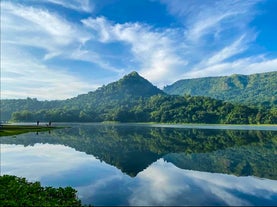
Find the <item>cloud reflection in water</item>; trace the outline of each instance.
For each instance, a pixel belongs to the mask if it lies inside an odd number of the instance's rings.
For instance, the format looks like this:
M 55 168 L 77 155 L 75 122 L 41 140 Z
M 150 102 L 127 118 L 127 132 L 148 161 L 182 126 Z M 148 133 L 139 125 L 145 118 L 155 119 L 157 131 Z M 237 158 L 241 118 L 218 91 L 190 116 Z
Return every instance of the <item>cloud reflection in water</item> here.
M 277 205 L 277 181 L 252 177 L 240 177 L 229 175 L 188 170 L 183 170 L 178 168 L 172 164 L 164 161 L 163 159 L 160 159 L 138 175 L 137 177 L 139 184 L 132 190 L 133 192 L 129 199 L 131 205 L 157 205 L 161 204 L 166 205 L 230 205 L 234 206 L 247 205 Z
M 217 205 L 277 205 L 277 180 L 261 179 L 254 177 L 239 177 L 231 175 L 185 170 L 178 168 L 173 164 L 160 159 L 141 172 L 134 178 L 128 176 L 116 168 L 98 160 L 94 156 L 83 153 L 62 145 L 41 144 L 25 147 L 22 145 L 11 145 L 1 144 L 1 174 L 8 174 L 26 177 L 29 181 L 41 181 L 43 185 L 60 186 L 66 186 L 70 185 L 78 190 L 78 194 L 84 204 L 105 205 L 144 205 Z

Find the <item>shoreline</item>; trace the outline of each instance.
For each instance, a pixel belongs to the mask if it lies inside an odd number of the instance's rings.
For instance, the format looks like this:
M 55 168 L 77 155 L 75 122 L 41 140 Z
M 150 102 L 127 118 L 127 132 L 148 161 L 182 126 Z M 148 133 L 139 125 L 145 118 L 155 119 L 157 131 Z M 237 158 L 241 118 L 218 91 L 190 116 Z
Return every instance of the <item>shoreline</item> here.
M 24 124 L 25 125 L 15 124 L 1 124 L 0 127 L 0 137 L 3 136 L 12 136 L 24 133 L 32 132 L 49 131 L 55 129 L 64 128 L 66 127 L 56 126 L 42 125 L 38 125 L 32 124 L 34 125 L 28 124 L 30 125 Z
M 5 136 L 11 136 L 31 132 L 50 131 L 50 130 L 66 128 L 70 127 L 75 124 L 94 125 L 117 125 L 122 126 L 126 125 L 131 126 L 154 127 L 163 128 L 177 128 L 190 129 L 188 128 L 197 129 L 204 129 L 213 130 L 217 129 L 222 130 L 250 130 L 273 131 L 277 131 L 277 125 L 271 124 L 256 124 L 258 125 L 250 124 L 214 124 L 192 123 L 166 123 L 144 122 L 55 122 L 54 127 L 53 125 L 49 126 L 46 122 L 42 122 L 38 125 L 33 122 L 25 122 L 21 123 L 0 124 L 0 137 Z

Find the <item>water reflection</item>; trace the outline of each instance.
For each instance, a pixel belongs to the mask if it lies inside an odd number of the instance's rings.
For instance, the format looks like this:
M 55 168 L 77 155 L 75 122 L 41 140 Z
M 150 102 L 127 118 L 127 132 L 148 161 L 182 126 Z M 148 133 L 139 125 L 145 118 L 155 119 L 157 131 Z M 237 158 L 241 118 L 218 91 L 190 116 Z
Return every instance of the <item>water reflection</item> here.
M 13 145 L 1 144 L 1 173 L 27 177 L 28 180 L 41 181 L 43 185 L 50 186 L 66 186 L 70 185 L 78 190 L 78 194 L 84 204 L 92 203 L 95 205 L 130 205 L 134 206 L 165 205 L 270 205 L 276 205 L 277 197 L 277 181 L 252 177 L 238 177 L 231 175 L 185 170 L 179 168 L 161 158 L 152 164 L 133 178 L 123 173 L 115 167 L 112 166 L 98 160 L 93 156 L 77 151 L 69 147 L 60 145 L 42 144 L 36 144 L 33 146 L 24 147 L 21 145 Z
M 27 146 L 41 143 L 58 144 L 71 147 L 79 151 L 93 155 L 98 159 L 116 167 L 130 176 L 134 177 L 140 172 L 158 159 L 163 157 L 168 161 L 183 169 L 192 169 L 202 171 L 225 173 L 239 175 L 253 175 L 273 179 L 277 179 L 277 158 L 276 154 L 277 146 L 277 131 L 222 130 L 209 129 L 183 128 L 172 128 L 150 127 L 134 125 L 119 125 L 87 124 L 83 125 L 72 125 L 72 128 L 59 130 L 55 130 L 50 134 L 46 133 L 41 133 L 37 137 L 32 133 L 19 135 L 15 138 L 7 137 L 1 137 L 1 142 L 8 144 L 19 144 Z
M 72 148 L 61 145 L 41 144 L 36 144 L 33 146 L 25 147 L 22 145 L 13 145 L 1 144 L 1 174 L 8 174 L 21 176 L 29 178 L 32 181 L 40 180 L 44 181 L 46 178 L 48 182 L 52 179 L 51 176 L 60 177 L 66 172 L 72 171 L 76 172 L 80 167 L 89 162 L 95 164 L 101 162 L 92 156 L 88 156 L 84 153 L 78 152 Z M 57 185 L 56 181 L 52 184 Z M 59 182 L 58 185 L 62 185 Z
M 146 125 L 135 125 L 73 124 L 71 128 L 53 130 L 50 134 L 46 132 L 21 134 L 14 137 L 1 137 L 1 174 L 8 174 L 26 177 L 30 181 L 41 181 L 43 185 L 58 187 L 59 186 L 71 186 L 77 189 L 79 196 L 84 204 L 105 205 L 254 205 L 276 205 L 277 195 L 277 131 L 239 130 L 226 130 L 187 128 L 174 128 Z
M 262 145 L 249 145 L 229 148 L 224 150 L 218 150 L 213 152 L 207 153 L 193 153 L 189 154 L 183 153 L 171 153 L 164 156 L 165 160 L 172 163 L 178 167 L 184 169 L 189 169 L 201 171 L 223 173 L 232 174 L 240 176 L 246 176 L 250 175 L 277 180 L 277 163 L 276 148 L 276 144 L 271 144 L 267 143 Z
M 160 159 L 138 175 L 139 183 L 133 190 L 133 194 L 130 198 L 130 204 L 133 205 L 177 205 L 183 204 L 188 205 L 230 205 L 234 206 L 247 205 L 276 205 L 277 193 L 277 181 L 272 181 L 264 179 L 260 179 L 253 177 L 239 177 L 221 174 L 194 171 L 190 170 L 181 170 L 172 164 Z

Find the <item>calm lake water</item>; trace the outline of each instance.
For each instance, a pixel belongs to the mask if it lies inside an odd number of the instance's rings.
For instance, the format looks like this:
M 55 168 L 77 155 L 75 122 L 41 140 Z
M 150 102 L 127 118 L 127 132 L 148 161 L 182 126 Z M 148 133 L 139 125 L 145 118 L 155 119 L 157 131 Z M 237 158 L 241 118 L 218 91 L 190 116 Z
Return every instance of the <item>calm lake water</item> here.
M 139 124 L 72 124 L 64 123 L 71 128 L 53 130 L 49 132 L 29 133 L 19 135 L 12 137 L 1 137 L 1 174 L 7 174 L 25 177 L 30 181 L 40 181 L 43 186 L 65 187 L 70 186 L 78 190 L 78 195 L 83 204 L 104 205 L 198 205 L 230 205 L 234 206 L 265 205 L 277 205 L 277 126 L 232 126 L 210 125 L 161 125 Z

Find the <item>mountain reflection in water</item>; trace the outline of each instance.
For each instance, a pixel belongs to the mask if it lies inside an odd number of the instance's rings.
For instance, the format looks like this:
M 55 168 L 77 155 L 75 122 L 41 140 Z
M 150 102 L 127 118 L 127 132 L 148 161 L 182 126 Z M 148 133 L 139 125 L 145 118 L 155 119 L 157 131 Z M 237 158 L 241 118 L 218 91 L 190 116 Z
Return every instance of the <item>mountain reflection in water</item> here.
M 64 186 L 69 185 L 76 188 L 83 203 L 92 203 L 96 205 L 267 205 L 276 204 L 277 194 L 276 150 L 277 131 L 226 130 L 187 128 L 169 128 L 121 124 L 112 125 L 96 124 L 73 124 L 71 128 L 51 131 L 51 134 L 47 133 L 31 133 L 19 135 L 15 137 L 1 137 L 1 164 L 2 174 L 12 174 L 27 177 L 28 179 L 41 181 L 43 185 Z M 237 176 L 250 176 L 248 177 L 235 177 Z

